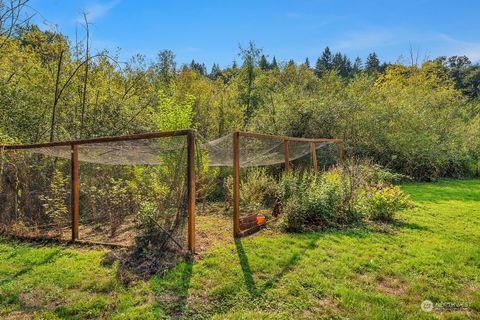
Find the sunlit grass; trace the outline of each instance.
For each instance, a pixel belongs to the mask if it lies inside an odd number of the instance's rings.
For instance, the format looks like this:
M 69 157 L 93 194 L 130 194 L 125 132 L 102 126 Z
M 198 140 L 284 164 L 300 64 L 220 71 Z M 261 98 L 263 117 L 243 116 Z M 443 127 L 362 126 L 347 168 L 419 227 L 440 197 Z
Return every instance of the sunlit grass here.
M 116 266 L 102 266 L 103 251 L 54 247 L 45 247 L 0 241 L 0 317 L 17 317 L 29 315 L 39 318 L 89 319 L 93 318 L 134 319 L 182 318 L 281 319 L 317 318 L 384 319 L 478 318 L 480 313 L 480 180 L 447 180 L 436 183 L 408 184 L 402 188 L 411 194 L 418 207 L 401 213 L 395 226 L 376 228 L 361 227 L 352 230 L 302 234 L 280 234 L 267 230 L 251 237 L 215 246 L 194 263 L 182 263 L 163 277 L 156 277 L 126 286 L 116 279 Z M 454 303 L 464 308 L 457 310 L 442 310 L 438 307 L 428 314 L 420 309 L 421 301 L 429 299 L 438 306 L 443 303 Z

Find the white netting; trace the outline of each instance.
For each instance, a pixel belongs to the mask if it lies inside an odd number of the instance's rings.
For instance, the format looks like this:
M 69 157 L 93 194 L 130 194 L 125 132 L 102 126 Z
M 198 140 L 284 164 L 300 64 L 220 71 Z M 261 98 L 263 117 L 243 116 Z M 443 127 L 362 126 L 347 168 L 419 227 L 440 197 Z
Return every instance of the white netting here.
M 170 138 L 133 140 L 113 142 L 104 142 L 79 145 L 78 153 L 79 161 L 93 163 L 112 165 L 157 165 L 161 164 L 161 155 L 171 153 L 180 150 L 184 148 L 184 142 L 175 137 Z M 28 151 L 45 155 L 50 156 L 70 159 L 71 155 L 71 146 L 56 146 L 54 147 L 45 147 L 30 149 Z
M 261 138 L 245 136 L 241 136 L 239 140 L 240 148 L 240 167 L 247 167 L 266 166 L 285 163 L 285 150 L 283 140 L 267 138 Z M 204 142 L 200 147 L 207 153 L 207 157 L 209 166 L 232 166 L 233 162 L 233 135 L 231 134 L 209 142 Z M 311 142 L 307 141 L 288 141 L 288 157 L 290 161 L 298 159 L 312 153 Z M 329 142 L 316 143 L 317 150 L 329 144 Z
M 78 145 L 79 165 L 79 212 L 79 239 L 90 241 L 131 246 L 141 234 L 141 241 L 154 241 L 161 246 L 167 246 L 187 248 L 186 226 L 187 216 L 186 180 L 187 176 L 187 136 L 178 136 L 120 142 L 103 142 Z M 0 232 L 13 236 L 52 238 L 67 240 L 71 239 L 71 201 L 70 197 L 71 183 L 71 146 L 56 146 L 21 150 L 4 150 L 0 155 Z
M 64 229 L 69 224 L 70 208 L 70 188 L 69 184 L 70 174 L 70 161 L 41 155 L 18 151 L 9 151 L 2 154 L 0 161 L 0 232 L 5 232 L 19 236 L 32 236 L 46 238 L 62 237 Z
M 79 161 L 92 163 L 112 165 L 159 165 L 162 161 L 162 155 L 174 152 L 184 148 L 184 144 L 174 137 L 172 138 L 134 140 L 115 142 L 90 143 L 80 145 L 78 153 Z M 277 139 L 240 136 L 240 167 L 266 166 L 285 163 L 285 152 L 283 140 Z M 204 151 L 208 165 L 214 167 L 233 165 L 233 135 L 229 134 L 218 139 L 210 141 L 200 138 L 202 142 L 200 148 Z M 311 141 L 288 141 L 289 160 L 293 161 L 312 153 Z M 41 154 L 48 156 L 70 159 L 71 155 L 71 146 L 56 146 L 54 147 L 47 147 L 28 149 L 29 152 Z M 327 142 L 316 143 L 317 150 L 331 144 Z

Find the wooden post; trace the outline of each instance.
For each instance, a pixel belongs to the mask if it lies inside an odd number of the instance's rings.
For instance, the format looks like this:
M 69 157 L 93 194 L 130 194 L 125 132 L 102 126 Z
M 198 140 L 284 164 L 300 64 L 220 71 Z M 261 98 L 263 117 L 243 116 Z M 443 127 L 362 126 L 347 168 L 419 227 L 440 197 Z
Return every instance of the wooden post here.
M 316 146 L 315 142 L 312 142 L 311 144 L 312 162 L 314 173 L 317 174 L 318 172 L 317 156 L 316 153 Z
M 239 191 L 240 185 L 240 132 L 234 132 L 233 135 L 233 203 L 233 233 L 234 237 L 238 237 L 240 234 L 239 220 L 240 214 L 240 189 Z
M 188 150 L 187 161 L 187 172 L 188 202 L 188 246 L 189 250 L 193 255 L 195 252 L 195 208 L 196 204 L 195 197 L 196 199 L 195 190 L 195 136 L 193 131 L 189 131 L 187 135 Z
M 78 240 L 79 234 L 79 188 L 78 165 L 78 146 L 72 143 L 71 148 L 71 201 L 72 233 L 72 241 Z
M 288 140 L 284 140 L 284 150 L 285 172 L 287 172 L 287 174 L 290 170 L 289 153 L 289 145 Z
M 338 142 L 339 156 L 339 164 L 343 165 L 343 141 L 339 141 L 341 142 Z

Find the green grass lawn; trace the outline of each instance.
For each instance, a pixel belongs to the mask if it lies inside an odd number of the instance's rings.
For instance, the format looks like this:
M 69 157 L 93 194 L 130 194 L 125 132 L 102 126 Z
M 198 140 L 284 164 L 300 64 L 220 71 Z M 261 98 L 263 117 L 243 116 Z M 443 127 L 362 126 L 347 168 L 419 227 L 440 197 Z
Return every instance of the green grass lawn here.
M 224 319 L 317 319 L 321 318 L 380 319 L 480 319 L 480 180 L 446 181 L 435 183 L 409 184 L 402 187 L 411 194 L 418 207 L 401 213 L 395 226 L 369 228 L 365 227 L 354 230 L 304 234 L 282 234 L 266 230 L 251 237 L 228 243 L 221 242 L 209 250 L 194 263 L 183 263 L 163 277 L 157 277 L 127 285 L 121 283 L 116 276 L 116 266 L 103 266 L 102 261 L 106 251 L 29 245 L 0 240 L 0 318 L 77 319 L 111 318 L 116 319 L 209 318 Z M 421 311 L 420 303 L 428 299 L 435 304 L 432 312 Z M 453 304 L 461 309 L 450 308 Z

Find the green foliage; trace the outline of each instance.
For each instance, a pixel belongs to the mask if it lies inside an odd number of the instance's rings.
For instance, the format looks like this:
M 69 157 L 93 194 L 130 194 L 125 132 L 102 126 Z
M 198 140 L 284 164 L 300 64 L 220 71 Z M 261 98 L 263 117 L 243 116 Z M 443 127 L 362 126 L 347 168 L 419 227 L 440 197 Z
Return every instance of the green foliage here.
M 248 170 L 246 174 L 242 177 L 240 185 L 241 205 L 243 207 L 249 212 L 255 213 L 262 209 L 269 208 L 273 208 L 275 204 L 279 201 L 280 193 L 278 182 L 272 176 L 267 174 L 265 168 L 253 168 Z M 233 192 L 233 179 L 230 175 L 225 181 L 225 186 L 229 195 L 228 197 L 228 201 L 232 202 Z
M 353 175 L 358 175 L 360 180 L 359 183 L 363 183 L 367 185 L 377 185 L 394 184 L 398 184 L 402 182 L 406 182 L 411 180 L 411 178 L 405 175 L 398 173 L 393 172 L 390 170 L 378 164 L 367 161 L 361 161 L 357 163 L 352 159 L 347 163 L 346 167 L 349 172 L 350 178 Z
M 174 53 L 168 50 L 160 51 L 157 61 L 148 64 L 143 56 L 135 56 L 121 69 L 109 55 L 93 56 L 86 65 L 85 43 L 73 44 L 60 34 L 31 26 L 20 29 L 17 36 L 4 40 L 0 53 L 0 136 L 8 136 L 21 143 L 44 142 L 53 131 L 55 140 L 63 140 L 193 127 L 209 140 L 238 129 L 245 129 L 268 133 L 310 137 L 332 137 L 345 139 L 345 155 L 370 159 L 392 170 L 420 180 L 430 180 L 446 176 L 459 177 L 472 175 L 472 164 L 480 159 L 479 68 L 463 57 L 440 58 L 417 66 L 393 64 L 384 67 L 374 53 L 370 54 L 363 69 L 360 58 L 353 64 L 340 52 L 335 53 L 326 48 L 313 69 L 293 63 L 277 63 L 275 57 L 269 62 L 266 55 L 252 42 L 240 49 L 241 67 L 234 65 L 221 69 L 216 63 L 210 75 L 205 74 L 203 65 L 197 61 L 177 69 Z M 60 97 L 54 97 L 58 70 L 60 75 L 59 81 Z M 50 120 L 55 114 L 55 124 Z
M 409 196 L 405 194 L 396 186 L 392 186 L 389 182 L 399 177 L 377 165 L 369 166 L 364 163 L 359 165 L 350 164 L 346 169 L 335 168 L 317 176 L 294 174 L 285 175 L 280 183 L 281 187 L 280 198 L 284 208 L 282 219 L 283 228 L 289 231 L 300 231 L 324 229 L 331 227 L 339 227 L 350 226 L 363 219 L 387 222 L 392 222 L 396 213 L 412 206 Z
M 341 171 L 337 169 L 325 173 L 319 176 L 299 175 L 293 174 L 287 175 L 281 180 L 282 196 L 282 203 L 284 207 L 282 218 L 283 227 L 288 231 L 303 231 L 324 229 L 330 227 L 338 227 L 350 224 L 356 220 L 354 211 L 350 210 L 350 200 L 352 196 L 348 183 Z
M 369 219 L 376 221 L 387 222 L 394 222 L 395 214 L 400 211 L 408 208 L 412 206 L 409 195 L 404 194 L 398 186 L 388 186 L 380 187 L 376 187 L 371 187 L 365 190 L 361 190 L 357 197 L 355 205 L 355 211 L 360 212 Z
M 138 205 L 128 187 L 127 182 L 122 179 L 116 179 L 111 177 L 105 179 L 104 183 L 98 184 L 100 171 L 98 172 L 95 181 L 92 181 L 92 185 L 88 184 L 83 184 L 81 189 L 84 196 L 82 198 L 82 203 L 85 209 L 84 210 L 90 213 L 90 216 L 95 218 L 99 221 L 107 222 L 109 228 L 110 236 L 113 236 L 128 214 L 138 206 Z
M 46 215 L 58 226 L 59 230 L 64 226 L 64 224 L 67 220 L 69 211 L 66 205 L 66 200 L 67 192 L 66 194 L 68 179 L 59 169 L 54 169 L 50 185 L 49 192 L 47 195 L 41 195 L 40 198 Z
M 195 99 L 192 95 L 187 95 L 184 100 L 177 103 L 171 98 L 170 98 L 161 91 L 158 96 L 158 112 L 156 113 L 155 120 L 159 131 L 171 131 L 180 129 L 191 128 L 192 126 L 192 119 L 193 115 L 192 106 Z

